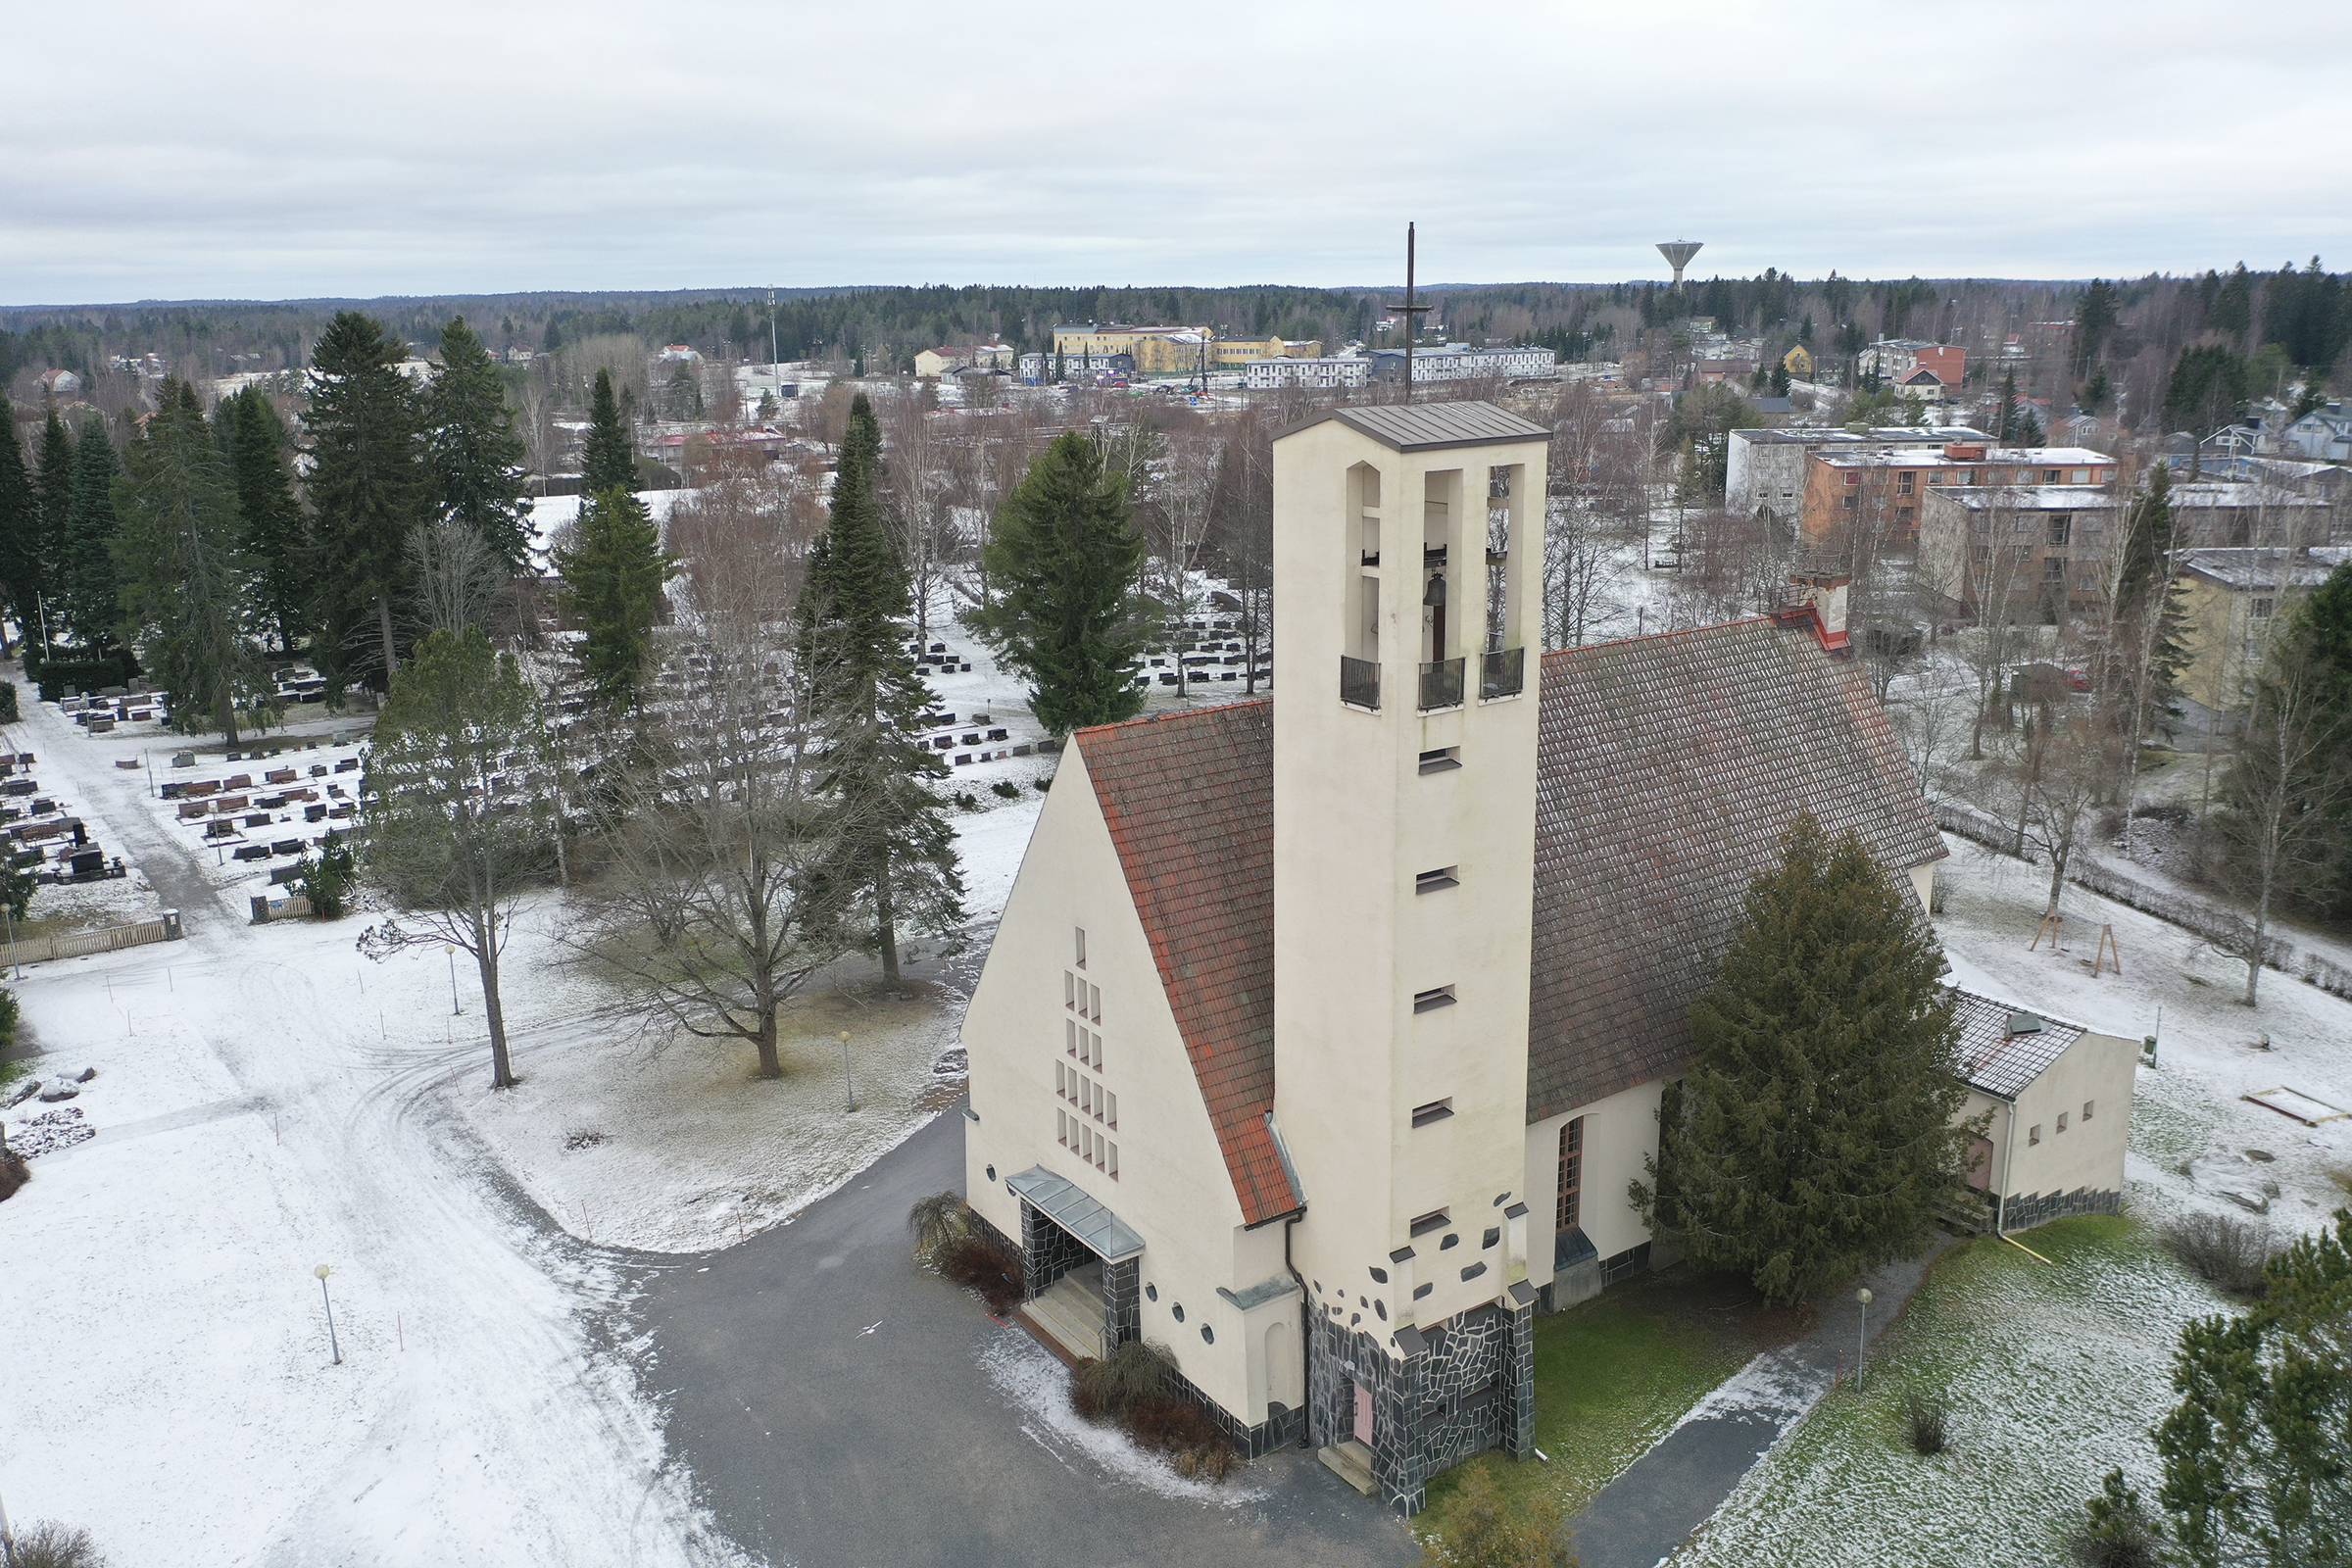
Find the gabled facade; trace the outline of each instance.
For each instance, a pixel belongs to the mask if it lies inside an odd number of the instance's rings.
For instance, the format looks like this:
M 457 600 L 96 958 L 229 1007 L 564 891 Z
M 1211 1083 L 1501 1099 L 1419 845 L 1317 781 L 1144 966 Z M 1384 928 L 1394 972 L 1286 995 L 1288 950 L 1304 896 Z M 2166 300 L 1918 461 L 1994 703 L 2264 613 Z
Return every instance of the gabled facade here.
M 1192 1391 L 1250 1454 L 1303 1436 L 1345 1476 L 1404 1512 L 1421 1507 L 1426 1478 L 1484 1448 L 1525 1452 L 1533 1427 L 1532 1319 L 1657 1261 L 1625 1191 L 1654 1151 L 1660 1095 L 1688 1058 L 1688 1011 L 1737 920 L 1746 886 L 1798 810 L 1863 834 L 1883 863 L 1926 889 L 1941 845 L 1881 709 L 1844 650 L 1841 584 L 1823 579 L 1786 615 L 1536 656 L 1546 430 L 1481 403 L 1332 410 L 1275 442 L 1276 583 L 1290 673 L 1281 697 L 1079 731 L 1066 751 L 963 1026 L 972 1068 L 966 1190 L 977 1212 L 1023 1248 L 1035 1325 L 1073 1356 L 1141 1336 L 1168 1347 Z

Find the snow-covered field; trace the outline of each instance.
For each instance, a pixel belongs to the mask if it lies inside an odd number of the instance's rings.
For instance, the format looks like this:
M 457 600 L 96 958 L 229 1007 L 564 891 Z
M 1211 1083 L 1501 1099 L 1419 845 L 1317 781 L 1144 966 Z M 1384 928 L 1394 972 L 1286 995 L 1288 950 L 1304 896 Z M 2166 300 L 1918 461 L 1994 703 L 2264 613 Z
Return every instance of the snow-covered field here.
M 612 1342 L 624 1283 L 602 1248 L 701 1249 L 787 1220 L 955 1099 L 957 993 L 929 981 L 888 998 L 855 974 L 797 1007 L 783 1083 L 752 1082 L 746 1058 L 688 1041 L 662 1050 L 595 1013 L 604 995 L 555 957 L 556 897 L 535 901 L 518 923 L 505 999 L 522 1088 L 493 1096 L 471 975 L 437 952 L 364 961 L 352 943 L 368 918 L 248 926 L 244 896 L 266 886 L 267 864 L 222 863 L 121 758 L 185 744 L 130 726 L 94 738 L 34 704 L 10 743 L 42 756 L 41 769 L 185 917 L 187 940 L 28 967 L 18 990 L 43 1080 L 98 1071 L 64 1107 L 29 1100 L 6 1115 L 12 1137 L 64 1108 L 97 1135 L 34 1159 L 34 1181 L 0 1207 L 0 1321 L 12 1325 L 0 1470 L 13 1519 L 55 1518 L 89 1527 L 118 1562 L 234 1564 L 325 1561 L 685 1564 L 735 1560 L 695 1508 L 635 1382 L 634 1346 Z M 971 913 L 985 934 L 1009 887 L 1054 760 L 1036 755 L 955 770 L 986 809 L 959 814 Z M 979 662 L 942 682 L 941 707 L 1028 727 L 1014 689 Z M 858 1111 L 841 1109 L 840 1030 L 850 1030 Z M 341 1365 L 333 1363 L 316 1264 L 327 1263 Z M 311 718 L 302 729 L 336 731 L 355 721 Z M 997 777 L 1020 786 L 1010 801 L 987 791 Z

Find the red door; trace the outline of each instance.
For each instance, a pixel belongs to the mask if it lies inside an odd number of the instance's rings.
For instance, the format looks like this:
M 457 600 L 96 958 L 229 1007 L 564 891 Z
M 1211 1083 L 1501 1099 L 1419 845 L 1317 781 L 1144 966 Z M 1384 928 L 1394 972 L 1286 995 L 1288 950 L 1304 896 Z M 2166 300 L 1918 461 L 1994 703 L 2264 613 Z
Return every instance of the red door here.
M 1353 1438 L 1368 1447 L 1372 1446 L 1374 1435 L 1373 1412 L 1373 1396 L 1371 1391 L 1357 1383 L 1354 1387 L 1354 1407 Z

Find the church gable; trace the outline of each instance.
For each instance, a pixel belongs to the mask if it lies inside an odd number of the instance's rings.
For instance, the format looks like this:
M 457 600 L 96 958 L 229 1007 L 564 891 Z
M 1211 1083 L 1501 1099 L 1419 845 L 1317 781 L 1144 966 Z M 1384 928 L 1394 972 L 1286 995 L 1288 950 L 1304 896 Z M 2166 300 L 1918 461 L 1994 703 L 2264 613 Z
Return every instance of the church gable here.
M 1248 1225 L 1261 1223 L 1299 1206 L 1266 1122 L 1274 1098 L 1272 884 L 1273 879 L 1270 703 L 1260 700 L 1082 730 L 1073 735 L 1114 846 Z
M 1753 876 L 1772 862 L 1779 837 L 1799 811 L 1810 811 L 1833 834 L 1855 828 L 1881 862 L 1897 875 L 1946 853 L 1883 710 L 1856 664 L 1824 652 L 1809 616 L 1787 626 L 1768 617 L 1546 654 L 1543 669 L 1528 1114 L 1532 1122 L 1678 1072 L 1689 1055 L 1688 1007 L 1711 981 Z

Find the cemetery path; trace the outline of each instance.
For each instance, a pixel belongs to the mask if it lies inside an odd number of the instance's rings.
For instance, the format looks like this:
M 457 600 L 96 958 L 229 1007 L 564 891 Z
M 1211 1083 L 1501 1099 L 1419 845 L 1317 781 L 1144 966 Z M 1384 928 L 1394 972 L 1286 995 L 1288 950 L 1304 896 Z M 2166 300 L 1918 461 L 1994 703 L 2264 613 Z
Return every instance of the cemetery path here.
M 1350 1490 L 1305 1450 L 1284 1449 L 1250 1466 L 1223 1490 L 1194 1487 L 1104 1435 L 1055 1425 L 1047 1402 L 1062 1372 L 1019 1330 L 995 1323 L 977 1299 L 910 1261 L 904 1217 L 917 1197 L 962 1185 L 963 1116 L 948 1112 L 793 1222 L 734 1248 L 656 1267 L 636 1310 L 656 1348 L 649 1378 L 667 1412 L 670 1447 L 692 1470 L 698 1498 L 731 1539 L 771 1562 L 803 1568 L 990 1568 L 999 1565 L 1209 1568 L 1244 1562 L 1356 1568 L 1418 1562 L 1418 1547 L 1400 1523 Z
M 1695 1406 L 1683 1421 L 1598 1493 L 1570 1523 L 1572 1542 L 1584 1568 L 1651 1568 L 1672 1556 L 1693 1530 L 1710 1517 L 1763 1454 L 1806 1413 L 1839 1377 L 1852 1375 L 1864 1329 L 1873 1341 L 1892 1322 L 1920 1284 L 1935 1251 L 1879 1268 L 1815 1300 L 1816 1327 L 1794 1345 L 1759 1356 Z M 1866 1284 L 1875 1298 L 1865 1312 L 1852 1294 L 1855 1284 Z

